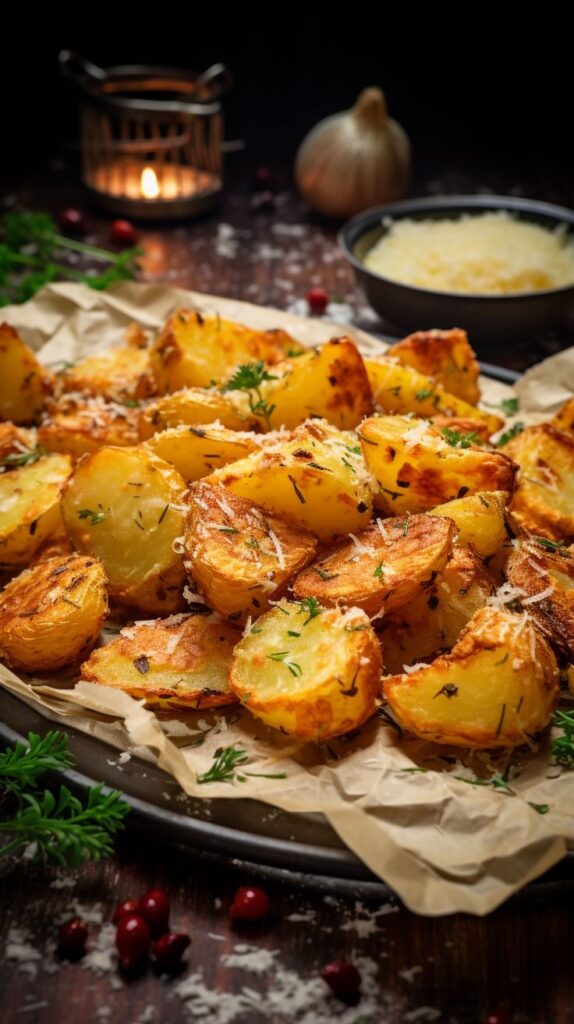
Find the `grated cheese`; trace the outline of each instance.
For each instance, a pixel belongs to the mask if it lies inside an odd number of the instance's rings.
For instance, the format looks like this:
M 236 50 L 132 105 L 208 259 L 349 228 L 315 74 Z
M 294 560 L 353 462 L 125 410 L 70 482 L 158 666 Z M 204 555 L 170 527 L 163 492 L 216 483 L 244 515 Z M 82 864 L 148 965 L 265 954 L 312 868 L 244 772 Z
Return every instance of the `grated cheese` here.
M 274 546 L 279 564 L 280 569 L 284 570 L 286 566 L 284 554 L 279 540 L 277 536 L 274 531 L 270 528 L 268 535 Z
M 552 584 L 543 590 L 535 594 L 521 600 L 522 605 L 524 606 L 536 603 L 541 601 L 548 597 L 553 593 L 556 588 Z

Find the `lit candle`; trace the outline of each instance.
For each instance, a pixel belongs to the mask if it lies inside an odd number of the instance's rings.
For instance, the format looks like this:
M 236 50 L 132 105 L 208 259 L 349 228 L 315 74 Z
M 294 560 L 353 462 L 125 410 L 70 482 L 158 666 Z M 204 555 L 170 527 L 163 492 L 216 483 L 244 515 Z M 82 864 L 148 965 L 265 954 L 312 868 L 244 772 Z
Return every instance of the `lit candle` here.
M 106 165 L 98 165 L 89 177 L 88 184 L 100 192 L 113 196 L 152 203 L 156 201 L 168 201 L 214 191 L 220 188 L 221 183 L 219 178 L 211 173 L 187 166 L 172 164 L 159 164 L 155 167 L 134 161 L 116 161 Z

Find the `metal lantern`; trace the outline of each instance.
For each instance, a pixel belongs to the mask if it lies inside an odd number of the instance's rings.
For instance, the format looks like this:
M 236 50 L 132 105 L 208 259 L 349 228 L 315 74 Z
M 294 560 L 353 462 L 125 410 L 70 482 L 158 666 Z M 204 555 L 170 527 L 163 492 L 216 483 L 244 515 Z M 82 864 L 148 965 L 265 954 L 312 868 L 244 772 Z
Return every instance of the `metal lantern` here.
M 143 65 L 114 67 L 103 69 L 68 51 L 59 54 L 60 69 L 81 91 L 81 137 L 83 180 L 88 192 L 99 205 L 112 213 L 144 219 L 180 219 L 202 213 L 216 203 L 222 188 L 222 146 L 223 130 L 220 98 L 231 82 L 231 77 L 224 65 L 216 64 L 199 76 L 182 70 Z

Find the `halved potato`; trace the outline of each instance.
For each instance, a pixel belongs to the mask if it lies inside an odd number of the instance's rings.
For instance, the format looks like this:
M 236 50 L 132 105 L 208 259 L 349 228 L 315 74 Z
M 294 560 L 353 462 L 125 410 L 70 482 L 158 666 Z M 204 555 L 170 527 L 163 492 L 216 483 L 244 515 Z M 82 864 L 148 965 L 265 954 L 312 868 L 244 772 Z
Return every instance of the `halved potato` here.
M 27 672 L 54 671 L 84 658 L 96 642 L 108 610 L 105 575 L 102 565 L 94 558 L 73 554 L 65 558 L 55 557 L 27 569 L 8 583 L 0 596 L 0 657 L 13 667 Z
M 574 433 L 574 396 L 567 400 L 550 422 L 551 426 L 567 433 Z
M 384 678 L 384 695 L 401 726 L 420 737 L 457 746 L 477 748 L 513 747 L 526 743 L 548 724 L 559 694 L 559 674 L 555 656 L 545 639 L 537 632 L 530 617 L 487 606 L 475 613 L 450 653 L 411 673 Z
M 402 673 L 403 667 L 435 656 L 451 648 L 456 642 L 462 630 L 477 610 L 484 607 L 495 590 L 494 582 L 481 561 L 472 550 L 455 545 L 446 566 L 433 581 L 431 585 L 396 612 L 384 616 L 382 622 L 377 623 L 377 630 L 383 641 L 385 669 L 391 673 Z
M 431 417 L 432 421 L 441 431 L 445 437 L 461 435 L 464 440 L 469 440 L 474 444 L 481 446 L 488 446 L 490 436 L 489 425 L 478 421 L 465 418 L 452 416 L 439 415 Z
M 429 514 L 433 516 L 445 516 L 453 521 L 458 529 L 458 540 L 460 544 L 472 547 L 481 558 L 490 558 L 503 547 L 508 537 L 505 518 L 505 508 L 510 496 L 506 491 L 483 491 L 450 501 L 431 510 Z
M 381 658 L 379 645 L 365 613 L 358 609 L 347 610 L 311 608 L 307 605 L 282 600 L 275 608 L 264 614 L 236 646 L 229 674 L 230 688 L 253 715 L 273 727 L 303 740 L 319 742 L 355 729 L 374 713 L 380 684 Z
M 220 467 L 243 458 L 261 447 L 257 440 L 257 435 L 227 429 L 218 425 L 181 426 L 161 431 L 144 443 L 143 447 L 157 455 L 175 467 L 186 482 L 199 480 Z
M 141 440 L 146 440 L 158 432 L 183 425 L 196 426 L 215 423 L 231 430 L 259 430 L 259 421 L 250 413 L 246 394 L 242 392 L 231 392 L 226 395 L 215 389 L 187 388 L 164 396 L 148 404 L 140 413 L 139 426 L 139 436 Z
M 508 578 L 513 585 L 523 591 L 525 597 L 520 599 L 522 606 L 526 608 L 550 642 L 557 647 L 561 654 L 570 660 L 574 659 L 574 556 L 567 548 L 560 544 L 543 539 L 528 538 L 517 542 L 508 559 L 506 570 Z
M 504 452 L 519 465 L 516 490 L 510 508 L 513 520 L 523 529 L 552 539 L 563 540 L 574 540 L 574 436 L 559 430 L 549 424 L 540 424 L 525 429 L 504 446 Z
M 377 481 L 378 491 L 375 496 L 375 505 L 385 512 L 396 515 L 409 511 L 414 512 L 426 511 L 453 499 L 484 491 L 512 491 L 516 466 L 507 455 L 497 451 L 488 451 L 473 445 L 458 447 L 448 443 L 441 431 L 428 422 L 404 416 L 376 416 L 364 421 L 358 430 L 368 468 Z
M 100 396 L 112 401 L 137 400 L 151 396 L 156 393 L 154 377 L 151 372 L 149 351 L 132 346 L 127 346 L 108 349 L 88 356 L 58 373 L 58 390 L 65 392 L 79 392 L 95 396 Z
M 183 544 L 185 483 L 175 469 L 153 454 L 141 448 L 106 447 L 80 461 L 65 490 L 62 500 L 62 513 L 67 531 L 76 548 L 100 559 L 108 576 L 110 596 L 153 614 L 180 610 L 183 606 L 182 590 L 185 578 L 182 556 Z
M 55 404 L 51 406 L 48 418 L 44 419 L 38 430 L 38 439 L 42 447 L 47 451 L 67 453 L 77 458 L 84 454 L 93 452 L 106 445 L 124 446 L 138 444 L 138 410 L 120 404 L 89 396 L 78 398 L 65 395 Z
M 22 341 L 14 328 L 5 323 L 0 325 L 0 419 L 12 421 L 16 423 L 30 423 L 37 420 L 44 408 L 47 395 L 51 393 L 54 378 L 43 368 L 30 348 Z
M 247 615 L 256 616 L 269 607 L 269 601 L 280 595 L 296 572 L 309 562 L 316 550 L 318 540 L 306 531 L 287 523 L 221 486 L 198 483 L 190 488 L 190 507 L 185 531 L 186 568 L 200 587 L 209 605 L 224 615 L 244 620 Z
M 440 382 L 448 393 L 456 396 L 472 405 L 476 405 L 480 398 L 480 390 L 478 385 L 479 365 L 469 343 L 466 331 L 456 328 L 448 330 L 437 330 L 419 331 L 410 335 L 391 348 L 390 354 L 398 359 L 402 364 L 412 367 L 421 373 Z
M 216 484 L 221 483 L 232 491 L 276 514 L 309 530 L 326 543 L 345 533 L 358 531 L 370 521 L 372 506 L 372 484 L 354 434 L 342 432 L 324 421 L 311 420 L 264 450 L 214 472 L 205 482 Z
M 234 647 L 240 635 L 216 615 L 180 614 L 151 622 L 138 622 L 124 628 L 116 639 L 94 651 L 82 666 L 80 678 L 123 690 L 136 699 L 145 701 L 146 707 L 157 708 L 209 709 L 235 703 L 236 699 L 228 684 L 228 671 Z
M 60 496 L 66 482 L 72 471 L 72 460 L 68 455 L 50 454 L 39 458 L 35 461 L 0 475 L 0 564 L 3 568 L 26 565 L 44 542 L 61 528 Z
M 325 555 L 298 575 L 293 586 L 293 591 L 298 600 L 314 596 L 324 605 L 341 605 L 361 607 L 372 618 L 407 604 L 422 590 L 426 590 L 444 567 L 450 554 L 456 529 L 449 520 L 432 519 L 424 514 L 398 519 L 380 520 Z

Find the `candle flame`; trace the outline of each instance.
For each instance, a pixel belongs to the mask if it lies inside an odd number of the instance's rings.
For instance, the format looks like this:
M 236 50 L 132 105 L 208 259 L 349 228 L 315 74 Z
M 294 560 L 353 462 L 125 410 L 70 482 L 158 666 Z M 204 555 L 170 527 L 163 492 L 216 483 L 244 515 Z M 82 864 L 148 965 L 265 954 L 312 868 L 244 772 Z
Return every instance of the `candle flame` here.
M 160 194 L 160 189 L 157 176 L 153 168 L 148 166 L 142 172 L 140 186 L 143 197 L 147 199 L 156 199 Z

